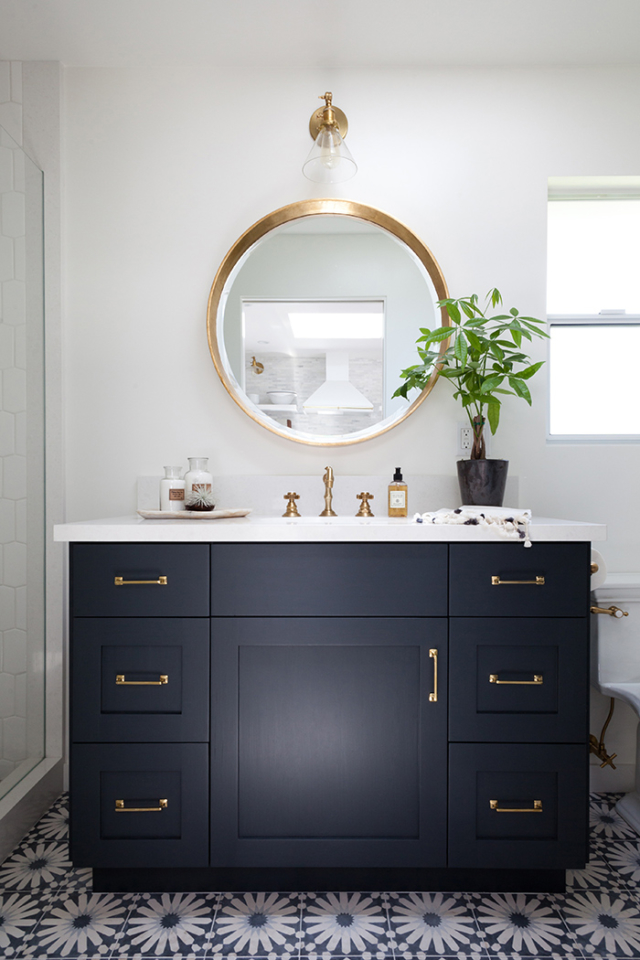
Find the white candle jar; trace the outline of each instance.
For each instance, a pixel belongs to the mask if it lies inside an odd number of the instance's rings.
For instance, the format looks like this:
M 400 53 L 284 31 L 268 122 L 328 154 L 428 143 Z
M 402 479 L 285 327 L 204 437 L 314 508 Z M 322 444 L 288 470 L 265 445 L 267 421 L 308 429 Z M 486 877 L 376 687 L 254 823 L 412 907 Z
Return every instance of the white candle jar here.
M 160 509 L 164 511 L 178 512 L 185 510 L 185 480 L 180 478 L 181 470 L 180 466 L 164 466 L 165 476 L 160 482 Z

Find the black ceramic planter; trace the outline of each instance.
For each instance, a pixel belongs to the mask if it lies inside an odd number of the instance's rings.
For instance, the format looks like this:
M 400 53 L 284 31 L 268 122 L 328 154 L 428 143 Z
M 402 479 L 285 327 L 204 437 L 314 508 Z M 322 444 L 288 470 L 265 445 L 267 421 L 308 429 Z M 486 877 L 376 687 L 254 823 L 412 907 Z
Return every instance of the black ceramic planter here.
M 493 459 L 471 459 L 457 461 L 458 476 L 462 505 L 491 506 L 502 506 L 503 502 L 509 461 Z

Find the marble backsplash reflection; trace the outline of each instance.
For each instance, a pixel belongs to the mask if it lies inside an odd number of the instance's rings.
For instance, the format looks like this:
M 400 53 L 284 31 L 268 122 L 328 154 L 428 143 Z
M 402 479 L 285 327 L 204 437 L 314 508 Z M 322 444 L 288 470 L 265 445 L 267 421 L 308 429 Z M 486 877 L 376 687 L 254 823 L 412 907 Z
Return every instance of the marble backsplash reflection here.
M 251 364 L 251 357 L 247 355 L 246 372 L 246 392 L 259 395 L 259 404 L 269 404 L 268 391 L 295 391 L 297 412 L 264 411 L 284 427 L 290 418 L 294 430 L 331 436 L 359 431 L 383 420 L 382 404 L 382 365 L 380 361 L 364 357 L 351 357 L 349 364 L 349 380 L 373 405 L 373 411 L 344 413 L 338 416 L 303 412 L 303 402 L 323 384 L 326 378 L 325 355 L 314 357 L 293 357 L 283 354 L 264 354 L 264 371 L 256 376 Z

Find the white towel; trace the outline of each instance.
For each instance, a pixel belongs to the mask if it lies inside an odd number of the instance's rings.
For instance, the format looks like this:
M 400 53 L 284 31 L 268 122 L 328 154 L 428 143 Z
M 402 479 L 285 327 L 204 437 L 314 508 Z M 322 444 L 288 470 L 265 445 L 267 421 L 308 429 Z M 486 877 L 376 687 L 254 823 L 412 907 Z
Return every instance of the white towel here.
M 414 515 L 414 521 L 418 523 L 447 524 L 461 524 L 469 526 L 477 526 L 492 530 L 496 535 L 512 539 L 523 540 L 525 547 L 531 547 L 531 541 L 529 535 L 529 526 L 532 514 L 529 509 L 466 505 L 456 509 L 444 508 L 437 511 Z

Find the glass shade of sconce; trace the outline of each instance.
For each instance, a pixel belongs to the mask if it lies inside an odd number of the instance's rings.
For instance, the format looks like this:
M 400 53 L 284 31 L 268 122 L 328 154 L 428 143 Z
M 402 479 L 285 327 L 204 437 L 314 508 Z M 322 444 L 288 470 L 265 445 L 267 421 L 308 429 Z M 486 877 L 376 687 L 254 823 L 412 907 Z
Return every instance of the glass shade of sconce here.
M 346 181 L 356 174 L 357 166 L 348 148 L 344 142 L 348 127 L 347 119 L 343 112 L 332 105 L 332 92 L 326 92 L 320 99 L 325 99 L 325 106 L 315 111 L 310 120 L 309 128 L 314 144 L 302 168 L 304 175 L 309 179 L 315 182 L 330 184 Z

